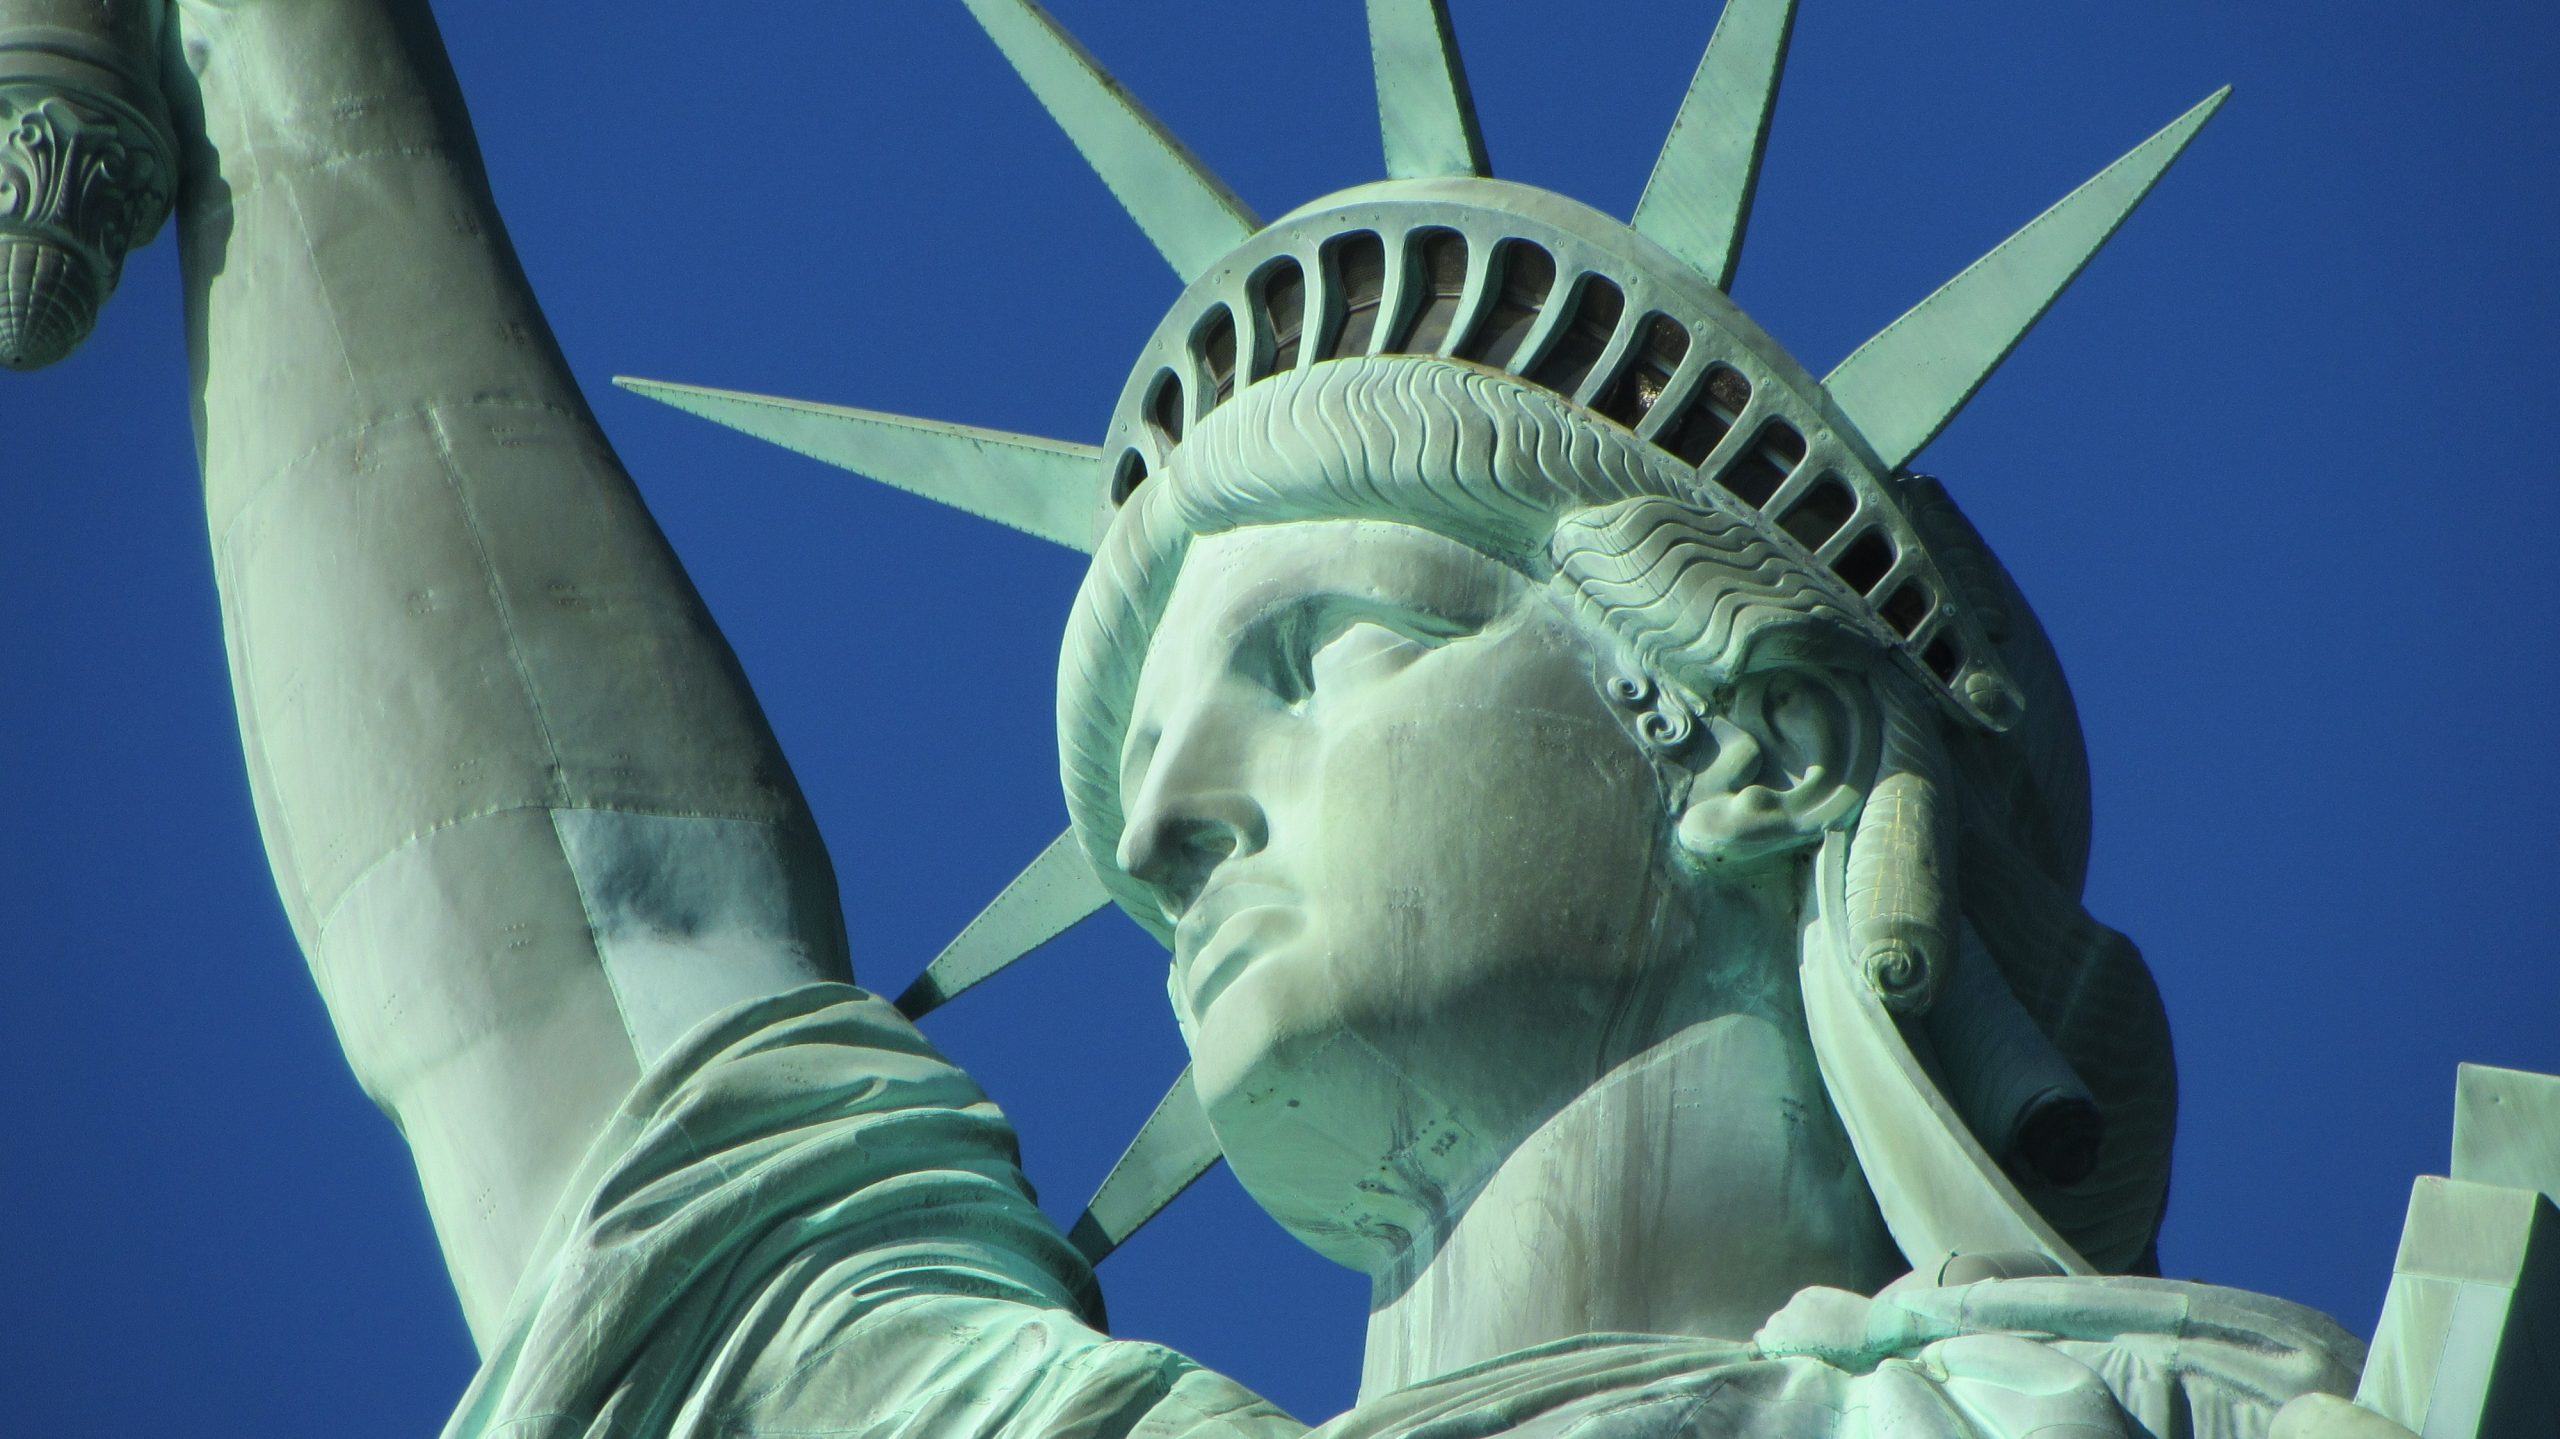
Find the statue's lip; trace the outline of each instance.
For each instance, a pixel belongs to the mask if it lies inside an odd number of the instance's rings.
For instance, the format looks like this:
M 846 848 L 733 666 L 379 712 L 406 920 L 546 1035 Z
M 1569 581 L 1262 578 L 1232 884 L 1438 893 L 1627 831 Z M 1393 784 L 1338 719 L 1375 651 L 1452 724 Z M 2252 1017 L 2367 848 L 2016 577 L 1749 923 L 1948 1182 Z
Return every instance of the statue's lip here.
M 1282 886 L 1248 881 L 1214 882 L 1184 913 L 1175 930 L 1175 968 L 1191 1014 L 1196 1019 L 1266 947 L 1261 941 L 1285 937 L 1301 927 L 1298 895 Z

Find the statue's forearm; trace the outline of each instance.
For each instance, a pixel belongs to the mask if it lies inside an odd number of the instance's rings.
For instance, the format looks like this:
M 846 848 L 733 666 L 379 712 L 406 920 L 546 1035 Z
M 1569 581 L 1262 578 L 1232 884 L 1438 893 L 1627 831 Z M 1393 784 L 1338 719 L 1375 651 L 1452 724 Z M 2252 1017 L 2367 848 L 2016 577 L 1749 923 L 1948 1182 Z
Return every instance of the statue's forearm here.
M 587 411 L 505 241 L 427 6 L 410 0 L 271 0 L 235 6 L 184 5 L 172 104 L 190 151 L 179 205 L 208 515 L 252 787 L 283 897 L 357 1073 L 410 1139 L 466 1310 L 484 1337 L 570 1168 L 639 1068 L 694 1020 L 732 1000 L 847 969 L 832 875 L 789 772 L 731 655 Z

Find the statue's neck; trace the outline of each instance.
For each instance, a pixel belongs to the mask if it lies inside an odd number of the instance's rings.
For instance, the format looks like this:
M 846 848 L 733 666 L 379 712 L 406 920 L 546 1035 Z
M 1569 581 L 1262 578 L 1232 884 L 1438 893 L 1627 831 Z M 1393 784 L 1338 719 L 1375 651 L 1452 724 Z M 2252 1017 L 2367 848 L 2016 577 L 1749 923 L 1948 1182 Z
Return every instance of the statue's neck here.
M 1832 1109 L 1801 1030 L 1758 1015 L 1729 1014 L 1698 1023 L 1615 1069 L 1521 1143 L 1444 1231 L 1418 1241 L 1375 1285 L 1362 1384 L 1363 1399 L 1522 1348 L 1593 1332 L 1651 1333 L 1746 1339 L 1799 1289 L 1818 1284 L 1871 1292 L 1904 1268 Z

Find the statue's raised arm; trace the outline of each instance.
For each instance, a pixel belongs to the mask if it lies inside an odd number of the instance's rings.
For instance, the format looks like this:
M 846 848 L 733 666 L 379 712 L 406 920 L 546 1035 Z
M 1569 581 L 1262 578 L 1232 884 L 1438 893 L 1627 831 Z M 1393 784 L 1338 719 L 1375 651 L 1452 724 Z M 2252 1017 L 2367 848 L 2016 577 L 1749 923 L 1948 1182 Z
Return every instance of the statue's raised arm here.
M 424 0 L 248 0 L 234 4 L 0 0 L 0 76 L 18 147 L 0 154 L 0 242 L 11 256 L 0 352 L 16 368 L 56 359 L 84 333 L 128 243 L 148 236 L 175 188 L 208 519 L 248 768 L 279 890 L 354 1070 L 403 1131 L 484 1365 L 449 1432 L 688 1433 L 700 1410 L 824 1413 L 924 1435 L 1122 1433 L 1161 1406 L 1231 1434 L 1283 1439 L 1303 1427 L 1177 1355 L 1099 1335 L 1090 1268 L 1031 1201 L 1004 1118 L 887 1003 L 853 989 L 833 873 L 802 798 L 737 664 L 587 410 L 508 245 L 434 21 Z
M 91 136 L 133 107 L 111 82 L 139 36 L 162 35 L 207 516 L 248 770 L 280 894 L 357 1076 L 407 1136 L 465 1313 L 484 1346 L 565 1181 L 645 1066 L 699 1018 L 744 998 L 850 973 L 832 871 L 794 780 L 735 661 L 580 396 L 508 243 L 437 29 L 424 0 L 268 0 L 182 4 L 163 17 L 139 1 L 5 0 L 11 54 L 97 55 L 110 84 L 52 84 L 56 117 L 92 116 Z M 96 190 L 126 178 L 120 166 L 85 176 Z

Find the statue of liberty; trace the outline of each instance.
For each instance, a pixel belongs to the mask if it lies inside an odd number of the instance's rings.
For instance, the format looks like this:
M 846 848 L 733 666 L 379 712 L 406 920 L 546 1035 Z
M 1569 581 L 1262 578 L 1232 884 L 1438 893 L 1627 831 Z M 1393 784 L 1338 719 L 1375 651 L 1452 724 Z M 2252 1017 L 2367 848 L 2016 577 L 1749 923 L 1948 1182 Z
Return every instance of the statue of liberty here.
M 2384 1394 L 2353 1337 L 2285 1301 L 2155 1277 L 2176 1096 L 2166 1020 L 2139 953 L 2084 910 L 2088 775 L 2068 687 L 2032 610 L 1942 485 L 1909 467 L 2210 119 L 2220 94 L 2182 115 L 1817 379 L 1729 300 L 1794 5 L 1730 0 L 1631 224 L 1491 174 L 1441 0 L 1369 0 L 1387 176 L 1263 223 L 1030 0 L 965 2 L 1185 282 L 1096 447 L 686 386 L 634 382 L 643 393 L 1094 555 L 1060 654 L 1057 730 L 1072 827 L 895 1003 L 856 988 L 827 853 L 745 679 L 588 412 L 515 265 L 424 0 L 0 0 L 14 141 L 0 359 L 43 364 L 78 341 L 127 247 L 174 205 L 186 267 L 206 500 L 244 746 L 277 883 L 351 1064 L 406 1138 L 483 1363 L 449 1435 L 1297 1436 L 1307 1426 L 1164 1347 L 1108 1338 L 1094 1264 L 1220 1156 L 1285 1229 L 1373 1283 L 1363 1395 L 1328 1435 L 2379 1435 L 2457 1432 L 2405 1397 L 2451 1381 L 2394 1359 Z M 1169 946 L 1168 997 L 1194 1061 L 1071 1233 L 1032 1205 L 1003 1115 L 910 1022 L 1112 901 Z M 2482 1361 L 2492 1419 L 2526 1402 L 2492 1321 L 2404 1250 L 2405 1322 Z M 2514 1171 L 2454 1176 L 2516 1210 L 2547 1281 L 2550 1210 Z

